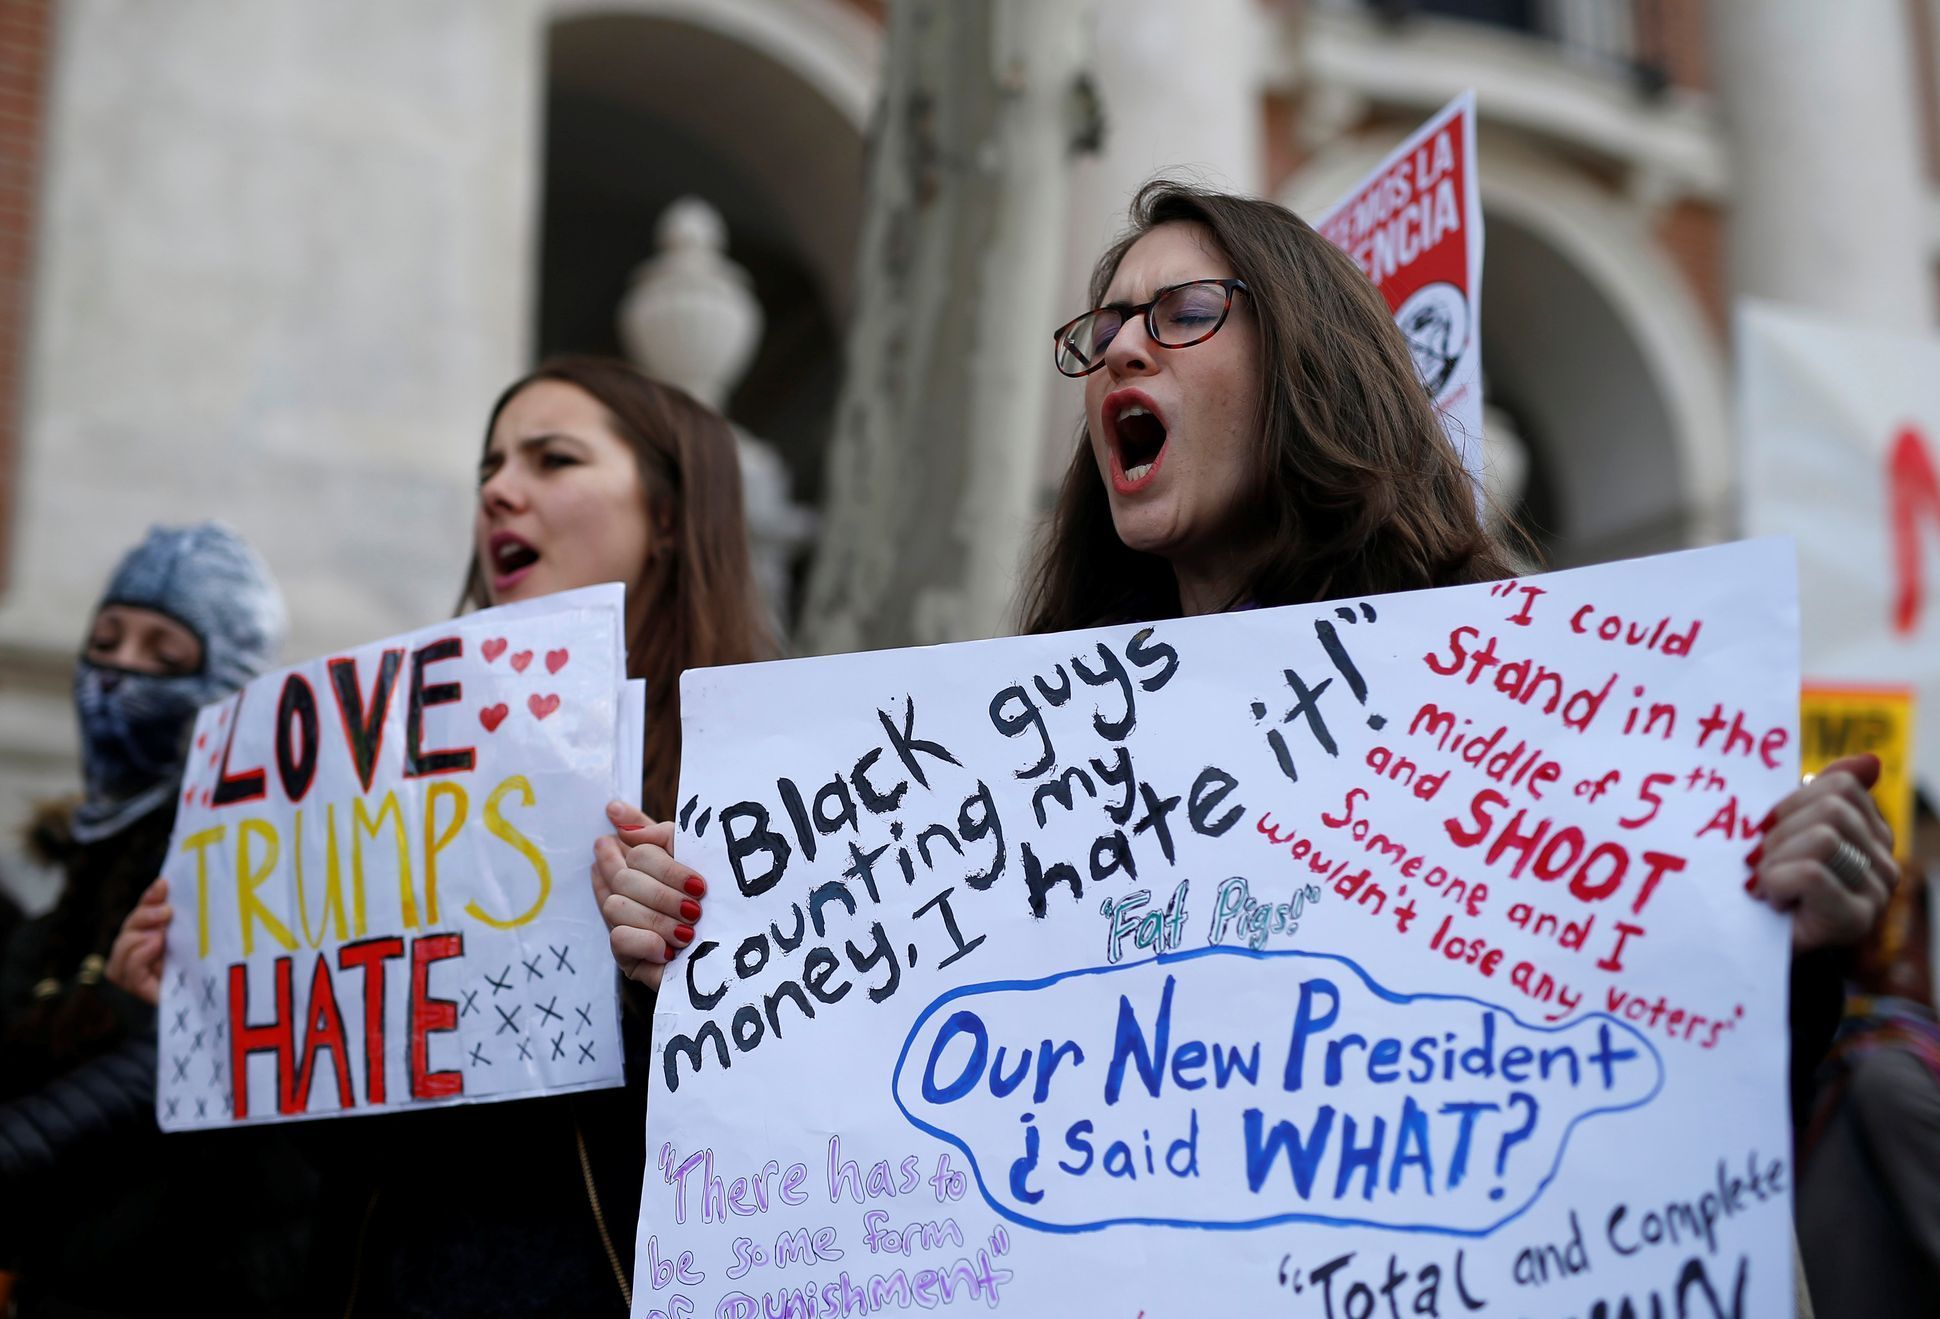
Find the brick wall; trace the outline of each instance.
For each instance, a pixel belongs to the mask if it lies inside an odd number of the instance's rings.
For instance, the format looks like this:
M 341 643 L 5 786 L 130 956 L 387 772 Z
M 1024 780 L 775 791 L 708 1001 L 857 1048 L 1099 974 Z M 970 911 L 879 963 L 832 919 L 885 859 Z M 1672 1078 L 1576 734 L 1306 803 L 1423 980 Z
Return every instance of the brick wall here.
M 861 12 L 880 26 L 887 26 L 887 0 L 845 0 L 849 7 Z
M 1929 182 L 1940 185 L 1940 85 L 1935 84 L 1940 77 L 1940 38 L 1933 0 L 1908 0 L 1910 53 L 1913 59 L 1918 112 L 1921 120 L 1921 143 Z
M 1689 0 L 1639 0 L 1634 9 L 1639 62 L 1661 71 L 1670 87 L 1706 92 L 1712 88 L 1707 22 L 1708 4 Z
M 1725 216 L 1718 206 L 1687 198 L 1667 208 L 1658 219 L 1654 233 L 1660 245 L 1681 272 L 1689 288 L 1703 310 L 1713 332 L 1721 342 L 1729 338 L 1730 296 L 1727 285 Z
M 1263 128 L 1261 139 L 1265 155 L 1263 196 L 1277 197 L 1310 156 L 1299 136 L 1299 99 L 1292 94 L 1269 92 L 1261 97 Z
M 21 408 L 34 229 L 54 0 L 0 0 L 0 592 L 7 586 L 15 508 Z

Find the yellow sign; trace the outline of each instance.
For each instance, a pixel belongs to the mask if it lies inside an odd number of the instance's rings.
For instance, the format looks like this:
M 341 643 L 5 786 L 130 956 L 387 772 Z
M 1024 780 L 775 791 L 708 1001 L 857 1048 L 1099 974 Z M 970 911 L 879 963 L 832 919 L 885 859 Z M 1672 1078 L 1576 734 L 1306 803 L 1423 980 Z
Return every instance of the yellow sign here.
M 1895 856 L 1903 861 L 1910 857 L 1914 786 L 1912 755 L 1914 701 L 1912 688 L 1807 683 L 1803 685 L 1801 709 L 1801 769 L 1810 776 L 1842 757 L 1869 751 L 1879 758 L 1883 770 L 1871 793 L 1894 834 Z

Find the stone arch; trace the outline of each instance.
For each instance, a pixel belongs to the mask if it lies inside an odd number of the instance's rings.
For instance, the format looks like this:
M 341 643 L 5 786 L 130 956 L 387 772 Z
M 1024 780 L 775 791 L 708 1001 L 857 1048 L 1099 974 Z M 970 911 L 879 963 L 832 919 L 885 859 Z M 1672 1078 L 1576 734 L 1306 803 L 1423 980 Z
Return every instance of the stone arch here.
M 839 0 L 549 0 L 538 333 L 538 351 L 621 351 L 613 319 L 634 264 L 651 254 L 654 221 L 674 199 L 692 193 L 713 205 L 727 222 L 729 255 L 748 270 L 768 321 L 762 348 L 727 409 L 735 419 L 774 444 L 788 466 L 797 495 L 815 500 L 838 381 L 842 331 L 849 315 L 855 240 L 861 224 L 864 137 L 879 83 L 882 32 L 866 15 Z
M 883 34 L 878 25 L 841 0 L 548 0 L 549 18 L 554 22 L 592 16 L 628 14 L 666 19 L 711 31 L 753 49 L 789 70 L 824 97 L 859 133 L 866 127 L 879 84 Z

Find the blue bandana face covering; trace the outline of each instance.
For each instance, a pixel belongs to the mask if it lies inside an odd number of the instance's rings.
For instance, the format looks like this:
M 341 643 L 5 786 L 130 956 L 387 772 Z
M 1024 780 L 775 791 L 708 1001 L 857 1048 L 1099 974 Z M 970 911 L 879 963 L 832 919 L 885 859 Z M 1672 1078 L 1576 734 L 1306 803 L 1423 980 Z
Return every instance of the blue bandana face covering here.
M 204 650 L 200 671 L 182 675 L 151 675 L 79 661 L 75 671 L 75 702 L 80 725 L 86 797 L 72 819 L 74 836 L 85 843 L 108 837 L 169 800 L 176 790 L 195 713 L 203 706 L 227 696 L 268 667 L 283 638 L 284 612 L 280 597 L 261 560 L 240 537 L 218 523 L 206 523 L 184 528 L 156 528 L 122 559 L 98 607 L 115 604 L 154 610 L 175 619 L 196 635 Z
M 184 742 L 198 707 L 202 687 L 192 676 L 152 675 L 94 665 L 85 659 L 76 666 L 75 701 L 81 729 L 89 800 L 122 800 L 141 793 L 166 777 L 172 779 L 184 761 Z

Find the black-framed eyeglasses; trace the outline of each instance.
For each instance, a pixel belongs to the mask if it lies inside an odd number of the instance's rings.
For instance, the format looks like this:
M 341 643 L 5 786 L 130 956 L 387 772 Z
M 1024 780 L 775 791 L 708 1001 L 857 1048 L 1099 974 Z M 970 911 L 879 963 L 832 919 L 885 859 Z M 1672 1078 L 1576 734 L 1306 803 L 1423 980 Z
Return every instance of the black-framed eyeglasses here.
M 1200 344 L 1217 333 L 1229 316 L 1234 291 L 1250 291 L 1240 278 L 1195 280 L 1159 289 L 1152 300 L 1141 304 L 1114 304 L 1089 311 L 1059 328 L 1054 335 L 1055 361 L 1060 372 L 1074 378 L 1087 375 L 1103 364 L 1105 351 L 1124 325 L 1142 314 L 1149 339 L 1163 348 L 1181 348 Z

